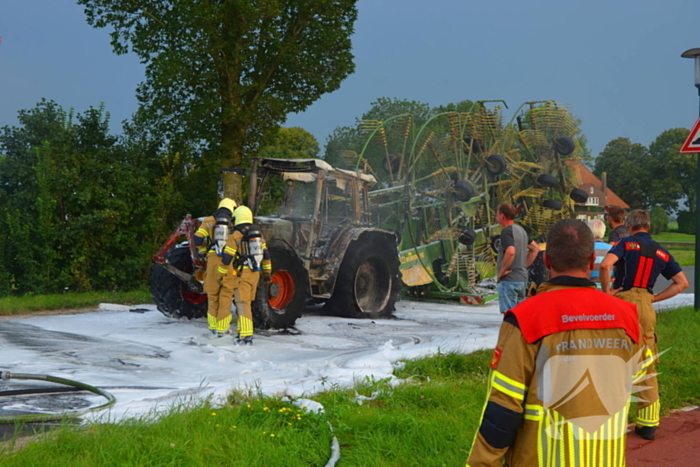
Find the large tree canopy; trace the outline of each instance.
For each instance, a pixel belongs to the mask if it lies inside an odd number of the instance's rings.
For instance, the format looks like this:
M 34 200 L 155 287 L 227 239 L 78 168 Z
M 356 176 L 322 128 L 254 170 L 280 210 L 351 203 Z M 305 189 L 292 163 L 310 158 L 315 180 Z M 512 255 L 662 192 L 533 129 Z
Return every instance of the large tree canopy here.
M 170 162 L 159 154 L 126 145 L 108 133 L 109 117 L 103 108 L 91 108 L 83 113 L 66 112 L 56 102 L 43 100 L 35 108 L 18 112 L 19 126 L 0 128 L 0 227 L 4 240 L 0 248 L 0 295 L 15 293 L 53 293 L 69 290 L 76 291 L 126 289 L 140 286 L 151 263 L 150 257 L 164 237 L 170 233 L 172 204 L 177 202 L 176 184 L 167 182 L 180 175 L 172 172 L 181 171 L 182 164 Z
M 264 147 L 259 151 L 258 156 L 262 158 L 286 158 L 284 159 L 314 158 L 318 157 L 320 150 L 319 144 L 314 136 L 310 133 L 302 128 L 298 127 L 284 128 L 283 126 L 272 140 L 270 145 Z
M 594 173 L 599 177 L 606 171 L 608 183 L 611 189 L 633 208 L 646 208 L 650 205 L 649 188 L 649 182 L 651 175 L 649 171 L 649 157 L 647 148 L 638 143 L 633 143 L 627 138 L 620 137 L 609 142 L 596 160 Z
M 137 94 L 143 113 L 151 123 L 172 140 L 202 142 L 205 149 L 220 159 L 222 167 L 241 167 L 247 152 L 258 148 L 270 131 L 284 121 L 288 113 L 302 111 L 325 93 L 338 89 L 342 80 L 354 71 L 350 37 L 357 17 L 356 0 L 78 0 L 85 8 L 88 23 L 96 27 L 111 27 L 112 48 L 119 55 L 133 50 L 146 66 L 146 80 L 138 86 Z M 226 184 L 226 195 L 240 198 L 241 187 L 237 180 Z
M 679 150 L 689 133 L 688 129 L 682 128 L 674 128 L 663 131 L 648 147 L 650 161 L 649 172 L 653 174 L 650 181 L 649 190 L 652 203 L 660 206 L 668 211 L 676 210 L 679 206 L 678 201 L 685 198 L 689 211 L 695 211 L 696 190 L 697 185 L 696 174 L 697 154 L 679 154 Z
M 661 133 L 647 148 L 640 144 L 631 142 L 628 138 L 618 138 L 609 142 L 595 161 L 595 174 L 600 177 L 603 172 L 607 173 L 608 185 L 633 208 L 648 208 L 652 206 L 659 206 L 667 212 L 678 210 L 682 201 L 692 213 L 696 210 L 695 201 L 696 185 L 696 169 L 697 157 L 693 154 L 679 154 L 678 151 L 688 135 L 689 130 L 684 128 L 672 128 Z

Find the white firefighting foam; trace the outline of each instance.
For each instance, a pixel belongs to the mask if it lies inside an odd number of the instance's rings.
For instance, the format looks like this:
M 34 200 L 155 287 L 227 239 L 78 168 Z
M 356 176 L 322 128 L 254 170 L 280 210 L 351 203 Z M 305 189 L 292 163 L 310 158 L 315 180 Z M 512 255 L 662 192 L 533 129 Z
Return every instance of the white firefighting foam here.
M 360 320 L 323 316 L 317 311 L 310 311 L 297 321 L 298 334 L 258 333 L 253 346 L 235 346 L 231 336 L 213 340 L 208 336 L 206 320 L 178 321 L 162 316 L 152 304 L 129 308 L 117 305 L 101 305 L 98 310 L 75 314 L 48 314 L 0 319 L 0 341 L 3 347 L 0 369 L 16 373 L 45 374 L 77 381 L 107 390 L 116 396 L 118 402 L 107 412 L 89 414 L 91 419 L 115 420 L 142 415 L 196 398 L 213 398 L 214 402 L 221 401 L 233 388 L 251 388 L 264 394 L 294 398 L 311 396 L 318 391 L 336 386 L 350 386 L 355 380 L 394 378 L 391 372 L 399 359 L 410 359 L 441 352 L 457 351 L 466 353 L 494 346 L 502 318 L 496 301 L 481 307 L 409 301 L 397 303 L 396 319 Z M 693 294 L 682 294 L 660 305 L 664 309 L 693 304 Z M 25 386 L 30 382 L 11 380 L 0 384 L 0 390 L 11 389 L 13 384 Z M 88 396 L 87 400 L 96 405 L 103 403 L 98 396 Z

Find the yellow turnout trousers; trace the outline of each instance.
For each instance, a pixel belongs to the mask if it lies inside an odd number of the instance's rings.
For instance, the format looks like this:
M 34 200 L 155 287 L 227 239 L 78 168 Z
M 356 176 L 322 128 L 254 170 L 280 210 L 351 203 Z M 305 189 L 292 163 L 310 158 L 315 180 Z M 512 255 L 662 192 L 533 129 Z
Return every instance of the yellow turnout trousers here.
M 222 259 L 214 252 L 210 252 L 207 256 L 207 264 L 206 273 L 204 279 L 204 290 L 208 296 L 208 306 L 207 319 L 210 330 L 215 330 L 221 333 L 225 332 L 229 330 L 232 318 L 231 313 L 231 307 L 236 278 L 228 267 L 229 272 L 225 275 L 220 284 L 217 280 L 217 268 L 222 265 Z
M 240 273 L 235 291 L 235 298 L 238 315 L 238 324 L 237 329 L 241 339 L 253 335 L 253 326 L 252 303 L 256 296 L 256 292 L 260 276 L 260 271 L 252 271 L 245 266 Z
M 652 352 L 655 359 L 647 369 L 647 377 L 639 385 L 646 388 L 636 393 L 637 402 L 636 425 L 643 427 L 655 427 L 659 425 L 660 413 L 660 402 L 658 382 L 656 375 L 657 337 L 655 332 L 656 312 L 653 307 L 653 296 L 647 289 L 634 287 L 627 291 L 617 293 L 616 296 L 637 306 L 640 326 L 647 348 Z

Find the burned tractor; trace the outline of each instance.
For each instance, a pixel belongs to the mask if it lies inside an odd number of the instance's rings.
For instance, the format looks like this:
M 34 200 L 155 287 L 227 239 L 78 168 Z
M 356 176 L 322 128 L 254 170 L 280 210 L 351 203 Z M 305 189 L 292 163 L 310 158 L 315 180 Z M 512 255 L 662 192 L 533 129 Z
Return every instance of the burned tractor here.
M 361 172 L 336 169 L 320 159 L 255 159 L 251 170 L 248 203 L 266 240 L 272 263 L 272 277 L 270 283 L 260 282 L 253 308 L 254 325 L 258 328 L 284 328 L 293 326 L 311 300 L 322 305 L 328 314 L 353 318 L 373 318 L 391 316 L 401 288 L 397 235 L 393 232 L 371 227 L 369 190 L 376 182 L 373 176 Z M 206 265 L 194 246 L 193 235 L 201 221 L 187 216 L 166 243 L 154 257 L 155 263 L 151 277 L 151 290 L 158 309 L 167 316 L 178 318 L 197 318 L 206 316 L 208 301 L 201 282 Z

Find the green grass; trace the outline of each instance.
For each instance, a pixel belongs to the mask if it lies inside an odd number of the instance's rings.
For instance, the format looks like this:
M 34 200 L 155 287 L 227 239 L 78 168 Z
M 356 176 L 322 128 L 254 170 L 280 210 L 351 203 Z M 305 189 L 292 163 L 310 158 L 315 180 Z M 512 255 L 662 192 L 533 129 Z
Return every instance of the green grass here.
M 660 358 L 660 362 L 658 366 L 660 386 L 660 394 L 663 411 L 667 413 L 669 409 L 700 404 L 700 337 L 700 312 L 696 312 L 691 306 L 679 309 L 658 314 L 656 330 L 659 339 L 658 348 L 660 352 L 667 350 Z
M 676 261 L 678 262 L 680 266 L 693 266 L 695 263 L 695 249 L 689 249 L 674 247 L 673 249 L 669 249 L 669 251 Z
M 695 242 L 695 235 L 686 234 L 677 232 L 662 232 L 664 233 L 657 234 L 652 237 L 658 242 L 670 241 L 677 242 L 685 241 L 686 242 Z
M 275 398 L 265 398 L 235 391 L 224 408 L 214 408 L 207 403 L 179 407 L 162 416 L 91 425 L 82 429 L 63 427 L 20 450 L 4 453 L 3 467 L 40 465 L 85 467 L 90 466 L 280 466 L 324 466 L 330 455 L 331 433 L 327 423 L 331 423 L 340 444 L 341 456 L 339 466 L 441 466 L 464 465 L 475 432 L 478 427 L 487 387 L 488 365 L 493 351 L 485 350 L 471 354 L 441 353 L 431 357 L 400 362 L 394 374 L 404 382 L 364 380 L 350 389 L 327 383 L 327 390 L 312 397 L 325 406 L 326 414 L 311 415 Z M 659 313 L 657 328 L 660 350 L 671 348 L 662 355 L 658 368 L 663 411 L 700 403 L 698 368 L 700 361 L 700 315 L 690 307 Z M 358 403 L 357 394 L 367 397 Z
M 413 361 L 406 361 L 403 369 L 394 372 L 407 383 L 394 388 L 386 382 L 368 382 L 356 392 L 366 396 L 374 394 L 376 398 L 358 405 L 354 400 L 356 390 L 344 390 L 327 391 L 313 398 L 323 404 L 330 416 L 340 442 L 342 465 L 349 466 L 444 466 L 463 465 L 466 461 L 473 437 L 478 426 L 486 394 L 488 366 L 493 350 L 465 355 L 450 353 Z
M 45 434 L 42 440 L 4 457 L 2 467 L 25 466 L 78 467 L 99 466 L 208 466 L 323 466 L 330 455 L 331 432 L 322 415 L 310 414 L 287 403 L 272 399 L 253 399 L 246 403 L 213 409 L 207 402 L 193 406 L 181 406 L 156 419 L 154 415 L 115 424 L 92 425 L 84 429 L 62 428 Z
M 0 315 L 13 315 L 38 311 L 68 310 L 72 309 L 93 308 L 102 303 L 113 303 L 129 305 L 152 303 L 152 298 L 150 292 L 144 288 L 136 291 L 124 292 L 98 292 L 72 293 L 45 295 L 27 295 L 19 297 L 6 297 L 0 298 Z

